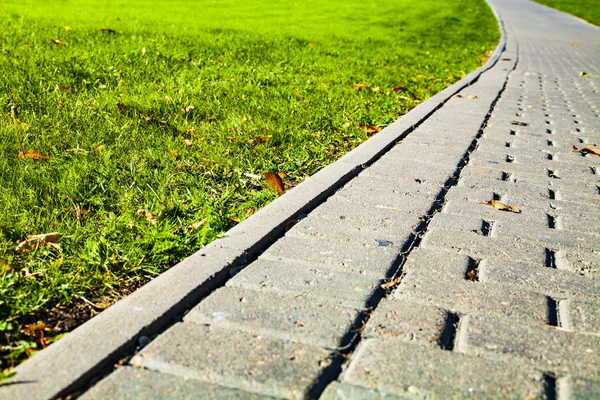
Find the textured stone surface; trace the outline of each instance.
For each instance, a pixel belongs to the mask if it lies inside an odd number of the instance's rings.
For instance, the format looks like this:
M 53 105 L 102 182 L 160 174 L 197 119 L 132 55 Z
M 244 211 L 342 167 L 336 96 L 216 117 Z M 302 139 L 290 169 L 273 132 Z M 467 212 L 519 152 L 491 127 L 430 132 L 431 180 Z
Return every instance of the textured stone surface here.
M 246 399 L 251 400 L 274 399 L 276 398 L 242 391 L 169 374 L 165 374 L 139 368 L 123 367 L 118 369 L 107 378 L 79 398 L 83 400 L 150 400 L 159 398 L 163 399 L 192 400 L 198 399 L 207 400 L 217 399 L 238 400 Z
M 132 365 L 164 373 L 252 392 L 278 397 L 300 398 L 312 383 L 314 378 L 322 368 L 328 364 L 329 351 L 315 347 L 292 343 L 245 332 L 220 328 L 213 326 L 202 326 L 192 323 L 179 323 L 160 336 L 132 359 Z

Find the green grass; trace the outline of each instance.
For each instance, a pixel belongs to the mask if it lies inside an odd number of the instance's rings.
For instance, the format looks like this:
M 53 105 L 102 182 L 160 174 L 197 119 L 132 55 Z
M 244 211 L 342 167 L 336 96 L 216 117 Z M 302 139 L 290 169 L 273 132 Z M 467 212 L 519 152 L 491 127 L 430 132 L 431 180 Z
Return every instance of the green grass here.
M 0 215 L 0 342 L 2 359 L 0 369 L 10 367 L 126 293 L 169 268 L 275 198 L 277 193 L 258 177 L 265 171 L 284 172 L 290 185 L 307 178 L 368 138 L 358 124 L 383 127 L 483 63 L 499 38 L 496 22 L 484 0 L 426 1 L 317 0 L 297 2 L 279 0 L 109 1 L 73 0 L 51 1 L 11 0 L 0 3 Z M 17 253 L 15 247 L 29 235 L 56 231 L 63 234 L 58 247 L 45 246 L 31 252 Z M 21 149 L 38 151 L 49 160 L 18 159 Z M 160 222 L 154 225 L 136 213 L 140 209 L 151 211 Z M 200 221 L 206 222 L 196 230 L 185 227 Z M 370 90 L 356 90 L 355 84 L 369 85 Z
M 537 2 L 577 16 L 588 21 L 596 25 L 600 25 L 600 2 L 597 0 L 534 0 Z

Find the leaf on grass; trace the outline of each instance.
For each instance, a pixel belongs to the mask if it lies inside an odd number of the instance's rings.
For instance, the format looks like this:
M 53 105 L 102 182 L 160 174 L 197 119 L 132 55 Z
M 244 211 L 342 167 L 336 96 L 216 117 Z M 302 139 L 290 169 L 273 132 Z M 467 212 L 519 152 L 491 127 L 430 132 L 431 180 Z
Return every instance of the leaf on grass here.
M 123 109 L 123 104 L 121 102 L 117 102 L 116 105 L 117 109 L 121 112 Z
M 70 94 L 73 94 L 72 90 L 71 90 L 67 87 L 63 85 L 59 84 L 56 86 L 61 90 L 66 92 Z
M 187 106 L 182 110 L 186 113 L 189 113 L 193 111 L 194 110 L 194 106 L 191 104 Z
M 159 222 L 155 215 L 151 212 L 147 210 L 143 209 L 139 209 L 137 212 L 137 215 L 142 216 L 150 223 L 153 225 L 155 225 Z
M 21 159 L 27 159 L 25 158 L 36 160 L 50 160 L 51 158 L 47 156 L 42 155 L 42 154 L 35 150 L 30 149 L 28 150 L 20 151 L 18 154 L 18 158 Z
M 364 84 L 354 84 L 354 88 L 358 91 L 364 90 L 368 90 L 371 88 L 368 85 Z
M 528 123 L 526 123 L 518 121 L 511 121 L 510 124 L 518 126 L 528 126 Z
M 56 39 L 54 39 L 50 38 L 50 41 L 55 44 L 61 46 L 66 46 L 67 44 L 67 42 Z
M 116 32 L 116 30 L 108 28 L 102 27 L 104 28 L 100 28 L 100 30 L 102 33 L 115 34 Z
M 277 191 L 278 195 L 282 195 L 285 191 L 285 187 L 282 179 L 277 173 L 269 172 L 265 172 L 264 171 L 263 176 L 266 181 L 273 186 L 274 186 Z
M 380 87 L 374 87 L 376 88 L 372 88 L 371 91 L 376 93 L 380 92 Z
M 145 115 L 140 115 L 141 119 L 145 120 L 147 122 L 152 122 L 153 120 L 153 118 Z
M 315 48 L 319 45 L 315 43 L 314 43 L 310 43 L 309 46 L 313 48 Z
M 20 243 L 16 248 L 17 252 L 21 253 L 33 250 L 43 246 L 47 244 L 49 245 L 53 245 L 53 247 L 58 248 L 57 242 L 61 238 L 61 234 L 57 232 L 50 233 L 35 235 L 28 235 L 26 240 Z
M 247 211 L 247 215 L 250 216 L 254 215 L 255 211 L 255 209 L 253 208 L 249 208 Z
M 95 150 L 96 152 L 101 153 L 103 150 L 104 152 L 104 150 L 106 146 L 103 144 L 101 145 L 99 145 Z
M 460 94 L 456 94 L 451 97 L 456 98 L 462 98 L 473 99 L 477 99 L 478 97 L 478 96 L 470 94 L 466 94 L 464 95 Z
M 64 26 L 64 30 L 67 31 L 72 31 L 72 28 L 69 26 Z
M 584 155 L 591 154 L 595 155 L 600 156 L 600 150 L 588 147 L 577 148 L 574 144 L 573 147 L 572 152 L 578 152 Z
M 381 131 L 381 128 L 378 126 L 365 125 L 359 122 L 358 125 L 361 129 L 365 130 L 365 131 L 369 137 Z
M 393 91 L 398 92 L 406 91 L 407 90 L 406 87 L 400 86 L 396 87 L 395 88 L 394 86 Z
M 273 135 L 263 135 L 259 136 L 255 136 L 254 138 L 250 139 L 250 143 L 254 146 L 258 145 L 259 144 L 263 144 L 269 140 L 272 136 Z
M 490 205 L 496 209 L 502 211 L 506 211 L 516 213 L 521 213 L 521 211 L 516 205 L 512 204 L 508 204 L 495 200 L 490 200 L 483 202 L 479 202 L 479 204 L 483 204 Z

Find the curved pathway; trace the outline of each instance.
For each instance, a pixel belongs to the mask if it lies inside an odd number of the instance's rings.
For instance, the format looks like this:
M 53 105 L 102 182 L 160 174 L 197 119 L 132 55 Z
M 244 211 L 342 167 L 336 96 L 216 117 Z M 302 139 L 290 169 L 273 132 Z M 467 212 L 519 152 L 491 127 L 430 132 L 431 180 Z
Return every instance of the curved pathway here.
M 213 287 L 198 295 L 190 311 L 160 334 L 148 337 L 131 334 L 123 342 L 138 340 L 138 350 L 105 375 L 89 368 L 66 383 L 59 375 L 59 361 L 71 356 L 78 366 L 81 351 L 94 353 L 94 340 L 86 351 L 86 335 L 74 332 L 72 341 L 50 354 L 51 347 L 23 365 L 13 383 L 0 387 L 0 398 L 43 398 L 67 394 L 64 389 L 87 385 L 80 399 L 267 398 L 384 399 L 407 398 L 600 398 L 600 155 L 589 154 L 600 141 L 598 85 L 600 81 L 600 30 L 573 17 L 525 0 L 490 0 L 506 27 L 506 46 L 488 69 L 477 75 L 476 79 L 400 135 L 403 140 L 379 157 L 382 148 L 372 150 L 374 163 L 360 158 L 387 137 L 384 131 L 326 171 L 345 185 L 324 201 L 320 200 L 333 186 L 311 194 L 310 212 L 285 223 L 286 233 L 248 263 L 227 261 L 231 268 L 212 272 Z M 250 254 L 259 245 L 248 245 L 236 230 L 188 263 L 190 268 L 204 268 L 201 258 L 229 260 L 231 248 Z M 157 279 L 153 296 L 166 299 L 193 278 L 173 272 Z M 103 329 L 108 343 L 125 330 L 113 316 L 113 326 Z M 501 211 L 485 203 L 492 200 L 515 205 L 520 212 Z M 354 176 L 343 168 L 357 163 L 370 165 Z M 264 216 L 290 204 L 282 202 L 267 207 Z M 122 325 L 128 325 L 128 314 L 121 314 Z M 147 308 L 158 307 L 153 297 Z M 92 321 L 82 327 L 91 333 Z M 126 348 L 119 344 L 110 355 Z M 399 121 L 409 120 L 419 109 Z

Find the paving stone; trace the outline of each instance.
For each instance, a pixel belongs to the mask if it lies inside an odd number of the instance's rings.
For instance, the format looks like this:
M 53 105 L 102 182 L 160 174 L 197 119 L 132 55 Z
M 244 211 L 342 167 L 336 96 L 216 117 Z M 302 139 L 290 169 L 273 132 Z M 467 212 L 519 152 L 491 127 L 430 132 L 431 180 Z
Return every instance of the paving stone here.
M 590 295 L 586 301 L 563 300 L 559 303 L 562 312 L 562 306 L 566 309 L 568 323 L 564 324 L 564 328 L 576 331 L 600 334 L 600 300 L 592 298 Z M 600 292 L 596 292 L 597 295 Z
M 308 264 L 326 266 L 331 266 L 344 271 L 352 271 L 360 273 L 370 273 L 385 276 L 390 267 L 397 259 L 405 244 L 409 239 L 411 232 L 407 229 L 403 232 L 399 232 L 394 235 L 364 237 L 347 234 L 343 236 L 330 237 L 326 239 L 314 236 L 285 236 L 267 250 L 260 258 L 278 261 L 297 262 Z
M 442 187 L 440 184 L 429 184 L 426 182 L 420 182 L 416 180 L 401 179 L 391 176 L 379 176 L 372 173 L 367 169 L 357 177 L 344 186 L 345 189 L 352 190 L 358 190 L 363 196 L 371 195 L 372 192 L 385 192 L 392 196 L 400 194 L 406 196 L 410 195 L 417 196 L 426 196 L 430 198 L 435 198 L 439 193 Z
M 600 379 L 600 349 L 598 336 L 579 334 L 541 325 L 520 324 L 505 320 L 476 317 L 470 317 L 467 322 L 463 321 L 465 338 L 460 350 L 470 354 L 500 360 L 511 361 L 519 361 L 538 368 L 560 374 L 572 374 L 586 378 Z
M 335 269 L 328 266 L 315 266 L 298 263 L 290 263 L 260 259 L 226 282 L 228 287 L 239 287 L 259 291 L 271 291 L 294 295 L 320 296 L 330 304 L 362 309 L 367 307 L 373 293 L 383 281 L 381 277 L 371 273 L 350 273 L 341 269 Z
M 338 382 L 334 382 L 329 385 L 320 397 L 321 400 L 386 400 L 409 399 L 414 399 L 414 396 L 409 394 L 405 395 L 394 395 L 375 390 L 348 384 L 341 384 Z
M 600 381 L 597 381 L 570 376 L 562 378 L 558 381 L 559 393 L 560 399 L 596 399 L 600 398 Z
M 421 345 L 438 348 L 440 345 L 448 316 L 448 311 L 439 308 L 404 300 L 399 301 L 389 297 L 381 301 L 381 302 L 375 310 L 368 322 L 364 331 L 364 337 L 369 338 L 400 339 L 409 342 L 417 343 Z
M 484 282 L 474 282 L 464 279 L 460 280 L 443 273 L 438 273 L 439 264 L 431 262 L 424 264 L 412 264 L 405 267 L 406 273 L 401 283 L 392 294 L 393 299 L 414 301 L 439 307 L 461 314 L 469 314 L 510 318 L 528 323 L 548 323 L 548 300 L 546 296 L 531 292 L 525 292 L 519 288 L 509 287 L 501 287 L 497 285 Z
M 350 384 L 400 396 L 410 395 L 420 398 L 465 398 L 474 396 L 481 398 L 544 398 L 542 373 L 526 367 L 516 367 L 511 364 L 471 357 L 467 355 L 438 349 L 432 349 L 408 344 L 401 340 L 383 340 L 367 339 L 362 342 L 354 354 L 351 363 L 343 375 L 342 384 Z
M 215 292 L 190 311 L 185 317 L 185 322 L 190 322 L 228 328 L 245 330 L 254 333 L 289 341 L 319 346 L 331 349 L 339 348 L 349 344 L 342 341 L 348 329 L 360 315 L 361 311 L 356 309 L 331 305 L 316 297 L 283 295 L 278 293 L 249 290 L 235 287 L 225 287 Z
M 198 399 L 213 400 L 243 400 L 276 399 L 273 397 L 251 393 L 199 381 L 194 379 L 184 378 L 174 375 L 160 373 L 139 368 L 123 367 L 118 369 L 93 387 L 79 398 L 83 400 L 141 400 L 164 399 L 193 400 Z
M 203 326 L 192 323 L 178 323 L 154 340 L 131 360 L 132 365 L 163 373 L 229 387 L 270 396 L 292 398 L 302 398 L 323 367 L 328 365 L 330 352 L 321 348 L 277 340 L 250 333 L 211 326 Z

